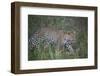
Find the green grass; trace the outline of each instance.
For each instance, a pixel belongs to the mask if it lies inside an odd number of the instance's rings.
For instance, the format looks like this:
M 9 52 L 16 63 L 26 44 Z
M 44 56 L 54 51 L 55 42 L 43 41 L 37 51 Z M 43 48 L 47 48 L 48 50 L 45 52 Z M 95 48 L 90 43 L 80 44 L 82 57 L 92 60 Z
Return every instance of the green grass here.
M 56 47 L 58 46 L 54 45 L 49 44 L 45 49 L 45 45 L 41 42 L 42 43 L 39 43 L 37 47 L 30 50 L 29 49 L 28 56 L 28 60 L 47 60 L 60 59 L 71 59 L 82 58 L 80 52 L 82 50 L 77 50 L 73 53 L 68 51 L 69 50 L 63 49 L 65 48 L 61 49 L 60 49 Z M 84 56 L 83 57 L 84 59 Z

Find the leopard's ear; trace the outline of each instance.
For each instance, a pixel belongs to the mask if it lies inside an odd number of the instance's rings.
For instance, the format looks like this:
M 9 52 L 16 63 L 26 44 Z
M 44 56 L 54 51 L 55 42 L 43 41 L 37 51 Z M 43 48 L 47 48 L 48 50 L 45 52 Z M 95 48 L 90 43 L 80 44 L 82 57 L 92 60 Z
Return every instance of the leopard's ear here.
M 71 32 L 66 33 L 69 35 L 70 35 L 73 33 Z
M 63 33 L 66 35 L 70 35 L 70 32 L 68 31 Z

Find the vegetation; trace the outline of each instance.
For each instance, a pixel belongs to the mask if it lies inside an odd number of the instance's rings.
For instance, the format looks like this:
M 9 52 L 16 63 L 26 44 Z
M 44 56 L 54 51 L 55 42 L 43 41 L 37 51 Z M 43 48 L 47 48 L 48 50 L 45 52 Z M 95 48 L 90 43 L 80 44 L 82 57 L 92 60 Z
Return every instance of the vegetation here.
M 61 59 L 70 59 L 83 58 L 87 58 L 88 56 L 88 42 L 87 44 L 88 36 L 87 32 L 88 30 L 88 26 L 87 28 L 88 24 L 87 21 L 88 21 L 87 17 L 76 17 L 60 16 L 51 16 L 35 15 L 29 15 L 28 18 L 28 60 L 40 60 Z M 57 44 L 55 43 L 50 43 L 47 45 L 48 40 L 47 42 L 45 38 L 46 37 L 41 37 L 39 38 L 34 36 L 36 32 L 41 28 L 44 27 L 55 28 L 59 30 L 63 30 L 65 32 L 71 31 L 75 31 L 76 32 L 75 36 L 76 38 L 75 43 L 72 43 L 71 46 L 73 47 L 74 51 L 75 52 L 71 52 L 66 48 L 61 49 L 57 48 Z M 32 40 L 36 46 L 32 47 L 30 46 L 33 46 Z

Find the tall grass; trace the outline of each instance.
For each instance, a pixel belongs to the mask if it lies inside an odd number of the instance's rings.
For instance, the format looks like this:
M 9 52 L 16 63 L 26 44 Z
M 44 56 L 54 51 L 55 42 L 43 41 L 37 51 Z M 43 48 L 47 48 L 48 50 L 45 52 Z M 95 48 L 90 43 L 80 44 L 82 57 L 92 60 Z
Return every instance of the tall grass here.
M 45 45 L 41 42 L 40 42 L 37 47 L 32 48 L 30 51 L 29 53 L 28 51 L 28 57 L 29 55 L 28 59 L 31 60 L 47 60 L 51 59 L 49 60 L 58 59 L 74 59 L 79 58 L 80 53 L 79 55 L 80 51 L 75 50 L 77 51 L 74 52 L 70 52 L 64 48 L 63 49 L 59 49 L 56 45 L 48 44 L 47 46 Z M 46 46 L 46 47 L 45 48 L 45 46 Z

